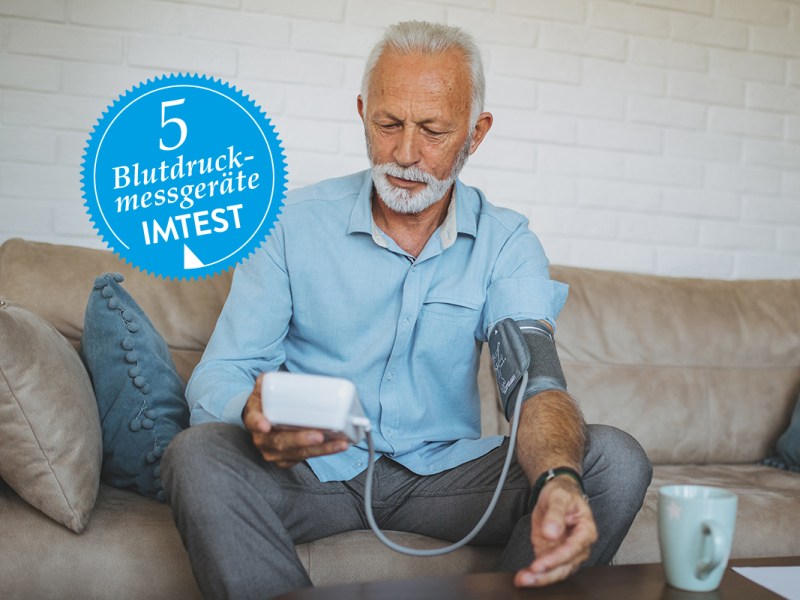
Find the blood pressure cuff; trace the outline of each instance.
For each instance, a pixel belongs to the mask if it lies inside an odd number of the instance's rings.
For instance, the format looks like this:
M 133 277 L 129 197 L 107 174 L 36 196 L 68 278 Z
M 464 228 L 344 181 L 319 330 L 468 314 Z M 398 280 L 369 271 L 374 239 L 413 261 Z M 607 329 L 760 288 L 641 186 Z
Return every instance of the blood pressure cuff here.
M 542 391 L 549 390 L 566 391 L 566 383 L 557 353 L 553 333 L 541 322 L 530 320 L 517 321 L 507 318 L 495 324 L 489 334 L 489 343 L 491 356 L 500 395 L 506 418 L 510 421 L 523 373 L 528 372 L 528 380 L 522 401 Z

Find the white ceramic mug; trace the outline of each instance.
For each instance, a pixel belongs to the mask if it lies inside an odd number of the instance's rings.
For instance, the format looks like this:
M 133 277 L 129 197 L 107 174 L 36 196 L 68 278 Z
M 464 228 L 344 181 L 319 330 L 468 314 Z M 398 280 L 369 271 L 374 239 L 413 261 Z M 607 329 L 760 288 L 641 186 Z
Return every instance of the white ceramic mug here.
M 737 495 L 720 488 L 691 485 L 677 485 L 660 487 L 658 503 L 658 527 L 660 548 L 667 582 L 678 589 L 693 591 L 710 591 L 719 587 L 730 554 L 736 519 Z

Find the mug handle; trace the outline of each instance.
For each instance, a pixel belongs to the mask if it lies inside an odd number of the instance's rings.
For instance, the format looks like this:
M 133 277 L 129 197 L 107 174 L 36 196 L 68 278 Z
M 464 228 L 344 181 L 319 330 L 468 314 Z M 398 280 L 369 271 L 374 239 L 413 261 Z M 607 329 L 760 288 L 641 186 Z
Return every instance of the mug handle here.
M 726 550 L 726 536 L 721 526 L 715 520 L 708 520 L 701 523 L 703 538 L 710 536 L 712 540 L 712 544 L 711 555 L 702 557 L 698 563 L 696 569 L 696 575 L 699 579 L 703 579 L 708 576 L 710 572 L 718 566 L 725 556 Z

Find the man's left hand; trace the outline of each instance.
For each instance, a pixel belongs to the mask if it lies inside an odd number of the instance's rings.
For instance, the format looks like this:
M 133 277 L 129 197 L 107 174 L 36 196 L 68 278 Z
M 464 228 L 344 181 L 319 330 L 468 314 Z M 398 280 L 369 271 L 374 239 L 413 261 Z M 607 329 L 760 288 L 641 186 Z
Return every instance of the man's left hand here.
M 531 537 L 535 558 L 531 565 L 517 572 L 513 583 L 519 587 L 535 587 L 544 586 L 565 579 L 577 570 L 589 556 L 592 544 L 597 540 L 597 530 L 590 508 L 577 483 L 568 477 L 558 477 L 547 483 L 542 490 L 531 516 L 532 522 Z

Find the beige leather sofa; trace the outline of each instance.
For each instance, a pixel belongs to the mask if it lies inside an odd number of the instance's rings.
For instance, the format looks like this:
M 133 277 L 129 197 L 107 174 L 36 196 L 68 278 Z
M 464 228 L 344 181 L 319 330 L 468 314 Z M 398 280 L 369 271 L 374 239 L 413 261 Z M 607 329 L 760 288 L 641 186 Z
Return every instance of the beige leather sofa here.
M 656 527 L 656 489 L 666 483 L 687 482 L 724 486 L 740 495 L 733 557 L 800 555 L 800 476 L 754 464 L 769 453 L 788 422 L 800 388 L 800 281 L 721 281 L 677 279 L 554 266 L 552 276 L 571 285 L 570 297 L 558 323 L 557 338 L 570 390 L 579 399 L 588 422 L 613 424 L 630 432 L 642 443 L 655 466 L 654 480 L 644 506 L 616 558 L 617 564 L 659 561 Z M 0 598 L 189 598 L 198 596 L 187 558 L 166 505 L 102 484 L 86 530 L 79 535 L 39 513 L 0 480 Z M 11 240 L 0 246 L 0 300 L 25 307 L 50 322 L 75 346 L 79 343 L 85 305 L 95 276 L 114 270 L 126 275 L 125 287 L 139 302 L 168 341 L 180 373 L 185 379 L 200 357 L 227 294 L 229 275 L 193 282 L 174 282 L 141 275 L 105 251 Z M 297 547 L 299 555 L 317 584 L 486 570 L 491 567 L 497 549 L 469 547 L 446 557 L 414 559 L 388 551 L 367 531 L 344 534 Z M 484 398 L 484 424 L 487 433 L 506 428 L 497 407 L 492 376 L 484 367 L 479 382 Z M 397 538 L 426 548 L 438 542 L 405 533 Z

